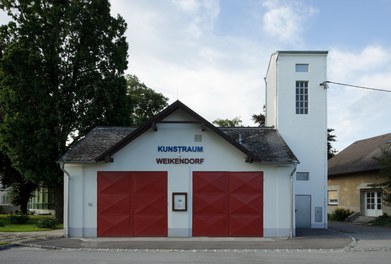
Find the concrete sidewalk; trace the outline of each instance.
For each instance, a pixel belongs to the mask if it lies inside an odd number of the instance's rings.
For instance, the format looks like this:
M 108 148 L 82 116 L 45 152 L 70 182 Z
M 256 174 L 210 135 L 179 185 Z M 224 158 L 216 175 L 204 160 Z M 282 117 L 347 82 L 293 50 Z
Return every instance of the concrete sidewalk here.
M 31 239 L 27 241 L 18 241 L 13 243 L 20 246 L 37 247 L 51 249 L 67 249 L 90 250 L 340 250 L 351 247 L 354 240 L 350 237 L 340 233 L 331 230 L 317 229 L 302 229 L 297 231 L 297 236 L 293 238 L 249 238 L 245 237 L 235 238 L 213 238 L 207 237 L 185 238 L 81 238 L 63 238 L 58 231 L 39 236 L 31 236 Z M 0 242 L 4 235 L 0 234 Z
M 56 239 L 62 238 L 64 236 L 64 232 L 61 228 L 57 230 L 46 231 L 32 232 L 0 232 L 0 242 L 2 242 L 7 243 L 11 245 L 15 244 L 32 243 L 32 242 L 45 240 Z

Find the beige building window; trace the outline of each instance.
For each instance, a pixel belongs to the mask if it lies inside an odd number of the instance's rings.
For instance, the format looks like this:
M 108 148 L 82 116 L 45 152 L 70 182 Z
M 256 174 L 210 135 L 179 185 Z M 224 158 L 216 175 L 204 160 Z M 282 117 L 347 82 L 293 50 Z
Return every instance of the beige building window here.
M 338 205 L 338 191 L 336 190 L 329 190 L 328 193 L 328 204 L 331 205 Z

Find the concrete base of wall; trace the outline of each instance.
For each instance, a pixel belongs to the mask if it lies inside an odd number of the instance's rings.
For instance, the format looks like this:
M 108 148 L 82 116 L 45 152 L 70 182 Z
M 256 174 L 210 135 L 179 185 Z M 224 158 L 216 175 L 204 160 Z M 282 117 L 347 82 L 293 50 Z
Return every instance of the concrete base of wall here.
M 293 235 L 292 230 L 293 229 L 287 228 L 265 228 L 264 231 L 264 237 L 289 237 Z
M 191 237 L 192 235 L 192 229 L 184 228 L 169 228 L 168 231 L 168 237 Z
M 69 236 L 72 237 L 82 238 L 85 237 L 85 238 L 90 237 L 97 237 L 97 229 L 95 228 L 80 228 L 70 227 L 69 230 Z

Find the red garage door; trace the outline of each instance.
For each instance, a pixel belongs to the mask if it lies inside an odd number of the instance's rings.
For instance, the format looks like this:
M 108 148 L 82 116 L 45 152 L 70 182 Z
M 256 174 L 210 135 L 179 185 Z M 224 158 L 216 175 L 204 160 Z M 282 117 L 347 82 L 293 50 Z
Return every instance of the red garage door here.
M 167 172 L 98 172 L 98 236 L 167 236 Z
M 193 236 L 263 236 L 263 176 L 262 172 L 193 172 Z

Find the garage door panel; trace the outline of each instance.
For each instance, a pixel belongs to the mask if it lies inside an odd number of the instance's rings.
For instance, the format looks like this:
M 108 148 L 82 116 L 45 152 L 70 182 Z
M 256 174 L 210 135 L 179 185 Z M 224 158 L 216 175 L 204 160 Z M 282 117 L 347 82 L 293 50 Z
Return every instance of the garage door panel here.
M 99 213 L 102 215 L 127 215 L 131 203 L 130 201 L 131 199 L 129 195 L 104 195 L 102 194 L 100 198 L 101 198 L 100 202 L 102 205 L 100 208 Z
M 133 189 L 135 193 L 160 193 L 166 191 L 167 187 L 167 182 L 166 178 L 163 177 L 155 172 L 145 172 L 145 175 L 142 177 L 135 177 L 133 180 Z
M 155 215 L 139 215 L 135 217 L 134 222 L 134 236 L 167 236 L 167 229 L 161 228 L 162 226 L 166 226 L 167 224 L 167 218 L 165 217 L 158 217 Z
M 134 207 L 133 211 L 134 215 L 153 215 L 160 216 L 163 214 L 165 214 L 165 204 L 167 203 L 162 203 L 160 198 L 159 203 L 151 203 L 147 204 L 143 203 L 138 203 L 134 205 Z M 163 198 L 166 200 L 166 197 Z
M 263 179 L 256 174 L 242 173 L 238 173 L 234 176 L 236 177 L 231 177 L 230 182 L 230 192 L 233 193 L 243 193 L 247 194 L 256 193 L 262 193 L 263 191 Z
M 221 192 L 225 193 L 227 189 L 227 183 L 225 180 L 225 173 L 221 173 L 217 172 L 217 173 L 212 172 L 212 173 L 205 172 L 202 174 L 198 174 L 197 176 L 200 180 L 193 182 L 193 186 L 194 192 L 213 193 L 221 193 Z
M 195 195 L 194 199 L 198 202 L 196 203 L 195 203 L 193 207 L 193 211 L 198 214 L 223 214 L 226 210 L 226 195 L 224 194 L 210 194 L 206 193 L 208 194 L 201 194 Z
M 263 174 L 260 172 L 193 172 L 193 236 L 263 236 Z
M 193 235 L 195 234 L 198 236 L 226 236 L 227 224 L 227 220 L 225 215 L 206 215 L 204 216 L 196 216 L 194 220 L 193 221 L 194 225 L 193 226 Z
M 167 222 L 167 172 L 98 172 L 98 236 L 167 236 L 168 225 Z
M 117 215 L 115 216 L 102 216 L 100 219 L 101 225 L 100 232 L 104 234 L 109 234 L 112 236 L 130 236 L 133 232 L 132 228 L 133 224 L 132 225 L 132 220 L 129 216 L 125 215 L 121 216 Z
M 130 184 L 130 179 L 126 173 L 123 173 L 119 172 L 113 175 L 113 174 L 106 172 L 100 172 L 99 175 L 98 186 L 98 190 L 103 193 L 108 194 L 117 194 L 121 193 L 128 194 L 129 191 L 128 188 Z
M 237 213 L 244 214 L 261 214 L 262 212 L 262 199 L 261 195 L 257 194 L 256 195 L 242 194 L 240 195 L 236 194 L 232 194 L 230 197 L 230 213 L 233 214 Z
M 259 224 L 262 220 L 260 216 L 238 215 L 234 216 L 231 216 L 230 221 L 230 235 L 233 236 L 262 236 L 262 230 L 259 225 Z

